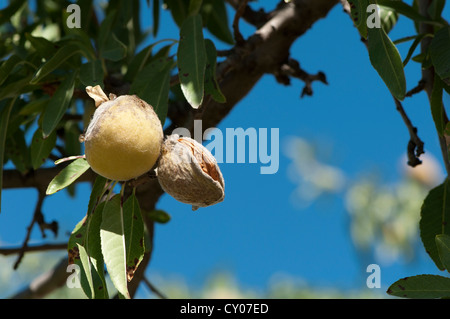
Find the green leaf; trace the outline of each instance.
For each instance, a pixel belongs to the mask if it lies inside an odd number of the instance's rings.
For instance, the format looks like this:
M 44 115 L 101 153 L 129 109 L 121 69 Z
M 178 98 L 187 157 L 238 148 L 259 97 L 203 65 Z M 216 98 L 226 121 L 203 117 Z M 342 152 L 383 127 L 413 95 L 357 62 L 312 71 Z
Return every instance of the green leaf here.
M 434 66 L 436 72 L 444 82 L 448 85 L 450 85 L 450 25 L 442 28 L 436 32 L 432 41 L 430 45 L 430 53 L 432 62 Z
M 416 36 L 415 35 L 415 39 L 410 48 L 403 62 L 403 66 L 405 67 L 411 58 L 412 55 L 417 47 L 425 36 L 426 37 L 433 36 L 430 34 L 420 34 Z
M 40 57 L 45 58 L 49 58 L 54 55 L 56 50 L 60 49 L 60 45 L 52 43 L 52 42 L 42 37 L 36 37 L 26 32 L 25 36 L 28 41 L 29 41 L 36 51 Z
M 126 259 L 126 252 L 124 226 L 123 212 L 123 208 L 121 204 L 121 195 L 118 194 L 111 198 L 105 205 L 100 229 L 101 245 L 102 252 L 106 266 L 112 282 L 120 294 L 128 298 L 130 298 L 128 291 L 127 284 Z
M 376 0 L 377 4 L 380 5 L 391 8 L 396 11 L 396 12 L 409 18 L 414 21 L 427 22 L 431 22 L 431 20 L 421 15 L 416 9 L 409 5 L 401 1 L 383 0 Z
M 47 97 L 43 97 L 45 98 L 36 99 L 26 104 L 25 106 L 21 108 L 18 114 L 21 115 L 29 115 L 33 114 L 40 113 L 44 110 L 50 99 Z
M 179 77 L 182 91 L 188 102 L 194 109 L 197 109 L 201 104 L 203 100 L 204 88 L 204 79 L 206 60 L 206 55 L 202 29 L 202 20 L 200 15 L 195 15 L 187 18 L 183 23 L 180 30 L 180 40 L 177 53 L 178 63 Z
M 163 126 L 167 115 L 170 84 L 170 77 L 171 71 L 175 64 L 173 60 L 168 58 L 161 58 L 152 62 L 143 68 L 137 75 L 130 88 L 130 94 L 135 94 L 152 106 Z
M 102 22 L 99 29 L 97 39 L 97 48 L 101 53 L 106 43 L 108 37 L 110 36 L 113 23 L 116 17 L 116 10 L 111 10 Z
M 79 141 L 80 131 L 79 124 L 75 121 L 70 121 L 72 120 L 68 121 L 64 124 L 64 146 L 65 154 L 79 154 L 82 152 L 81 147 L 81 145 Z
M 133 193 L 126 201 L 123 206 L 124 223 L 126 254 L 127 278 L 130 282 L 136 270 L 143 258 L 145 252 L 144 241 L 144 224 L 142 218 L 138 200 Z
M 38 69 L 33 78 L 30 82 L 30 84 L 35 84 L 39 82 L 43 78 L 57 68 L 71 57 L 84 51 L 78 45 L 73 43 L 71 44 L 65 45 L 58 50 L 53 56 Z
M 127 48 L 125 44 L 118 39 L 114 33 L 112 33 L 106 40 L 101 52 L 101 57 L 108 60 L 114 61 L 118 61 L 122 59 L 126 56 L 127 52 Z
M 445 0 L 433 0 L 429 6 L 428 8 L 428 12 L 432 19 L 437 21 L 440 17 L 445 6 Z
M 33 86 L 29 85 L 29 83 L 33 75 L 30 74 L 30 75 L 20 78 L 17 81 L 11 82 L 2 87 L 0 91 L 0 100 L 2 100 L 6 98 L 12 98 L 17 96 L 23 93 L 28 92 L 33 90 Z
M 214 100 L 220 103 L 225 103 L 226 99 L 221 91 L 216 79 L 216 62 L 217 52 L 213 42 L 207 38 L 205 41 L 205 47 L 207 59 L 205 70 L 205 75 L 204 79 L 205 83 L 205 94 L 210 94 Z
M 436 275 L 420 275 L 416 276 L 408 277 L 399 280 L 392 284 L 387 291 L 388 294 L 393 296 L 409 298 L 419 298 L 423 299 L 438 298 L 446 298 L 450 296 L 450 278 L 440 276 Z
M 103 70 L 102 65 L 100 60 L 95 60 L 81 65 L 80 70 L 79 78 L 81 82 L 84 86 L 94 86 L 99 85 L 103 88 L 104 84 L 103 83 Z
M 367 8 L 369 4 L 369 0 L 348 0 L 351 9 L 351 13 L 350 14 L 353 21 L 360 34 L 363 38 L 367 39 L 368 28 L 367 27 Z
M 442 99 L 443 97 L 443 83 L 439 77 L 435 77 L 430 101 L 431 111 L 436 128 L 437 132 L 441 137 L 444 133 L 445 126 L 444 117 L 444 107 Z
M 14 54 L 13 54 L 1 65 L 0 70 L 0 85 L 4 83 L 4 82 L 7 78 L 12 72 L 15 67 L 21 63 L 23 63 L 23 61 L 18 55 Z
M 164 2 L 171 14 L 174 20 L 178 27 L 180 27 L 188 16 L 189 4 L 189 2 L 184 0 L 164 0 Z
M 58 173 L 52 180 L 47 187 L 46 194 L 49 195 L 53 194 L 62 189 L 63 189 L 71 184 L 90 168 L 90 167 L 86 160 L 82 158 L 78 158 L 67 166 Z
M 421 217 L 419 225 L 420 231 L 420 236 L 426 251 L 439 269 L 444 271 L 444 267 L 440 259 L 437 249 L 435 238 L 438 235 L 444 234 L 449 235 L 450 233 L 450 197 L 449 182 L 447 178 L 444 183 L 436 187 L 429 192 L 423 203 L 421 210 Z
M 198 14 L 200 9 L 202 5 L 202 1 L 204 0 L 189 0 L 188 15 L 194 15 Z
M 3 109 L 0 109 L 0 212 L 1 210 L 1 194 L 3 178 L 3 169 L 5 150 L 5 144 L 8 125 L 9 120 L 11 112 L 11 111 L 16 100 L 14 97 L 8 104 L 4 105 Z
M 152 210 L 154 211 L 147 212 L 146 215 L 148 218 L 158 223 L 162 223 L 162 224 L 166 223 L 170 221 L 171 217 L 168 213 L 162 210 Z
M 450 237 L 449 235 L 441 234 L 442 235 L 437 235 L 435 239 L 440 259 L 445 269 L 449 272 L 450 272 Z
M 170 39 L 164 39 L 151 44 L 146 47 L 134 56 L 130 62 L 125 77 L 126 80 L 132 82 L 135 78 L 138 73 L 150 62 L 156 59 L 160 55 L 167 57 L 168 52 L 171 48 L 177 41 Z M 173 43 L 169 45 L 164 47 L 158 52 L 154 55 L 152 55 L 152 51 L 155 45 L 165 41 L 172 41 Z
M 31 163 L 34 170 L 38 169 L 46 160 L 55 146 L 56 144 L 56 133 L 54 132 L 49 135 L 45 138 L 43 138 L 42 129 L 38 128 L 34 134 L 31 143 L 30 149 L 31 159 Z
M 201 11 L 202 17 L 207 29 L 216 37 L 220 40 L 230 45 L 234 44 L 234 40 L 228 24 L 228 18 L 226 9 L 224 1 L 218 0 L 204 0 Z
M 28 149 L 25 139 L 25 134 L 23 130 L 19 128 L 6 140 L 6 146 L 5 151 L 7 156 L 14 164 L 16 169 L 23 174 L 27 173 L 31 166 L 30 153 L 29 147 Z
M 381 6 L 378 6 L 378 11 L 382 28 L 384 29 L 387 34 L 391 31 L 397 22 L 399 17 L 396 11 L 384 6 L 379 5 Z
M 104 273 L 104 264 L 101 252 L 100 235 L 100 225 L 102 217 L 102 213 L 105 203 L 96 203 L 92 210 L 88 210 L 88 212 L 81 222 L 74 229 L 69 239 L 68 246 L 69 263 L 76 263 L 81 269 L 81 277 L 80 281 L 84 292 L 90 299 L 99 299 L 108 298 L 107 288 Z M 94 185 L 91 200 L 92 196 L 99 184 L 102 190 L 103 188 L 105 180 L 97 179 Z M 103 181 L 103 186 L 101 184 Z
M 43 134 L 44 138 L 48 136 L 56 127 L 62 118 L 68 107 L 72 98 L 74 89 L 77 72 L 73 72 L 63 81 L 55 92 L 53 96 L 50 100 L 44 112 L 42 122 L 42 126 Z
M 385 32 L 382 28 L 368 28 L 368 50 L 371 63 L 387 86 L 393 96 L 399 100 L 403 100 L 406 93 L 406 81 L 403 68 L 403 64 L 399 53 L 397 49 Z

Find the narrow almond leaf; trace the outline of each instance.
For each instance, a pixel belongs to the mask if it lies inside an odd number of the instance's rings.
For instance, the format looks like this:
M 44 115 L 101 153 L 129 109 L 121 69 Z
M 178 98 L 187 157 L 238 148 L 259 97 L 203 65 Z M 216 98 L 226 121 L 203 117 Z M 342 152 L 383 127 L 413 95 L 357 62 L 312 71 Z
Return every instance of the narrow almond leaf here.
M 11 73 L 14 68 L 21 63 L 23 63 L 23 61 L 18 55 L 14 54 L 13 54 L 1 65 L 0 70 L 0 86 L 4 82 Z
M 31 161 L 33 169 L 38 169 L 46 160 L 55 146 L 56 144 L 56 132 L 53 132 L 45 138 L 43 138 L 42 128 L 38 128 L 34 134 L 31 143 L 30 147 Z
M 100 227 L 101 246 L 102 252 L 106 266 L 112 282 L 120 294 L 126 298 L 130 298 L 127 286 L 126 257 L 125 235 L 124 230 L 123 208 L 121 204 L 121 195 L 118 194 L 111 198 L 105 205 L 103 212 L 102 221 Z
M 127 261 L 126 260 L 127 270 L 127 277 L 129 282 L 133 277 L 134 273 L 142 260 L 145 251 L 144 242 L 144 226 L 138 201 L 135 195 L 133 193 L 126 201 L 123 206 L 124 222 L 125 238 Z
M 46 138 L 56 127 L 59 123 L 67 109 L 69 105 L 72 98 L 74 89 L 77 72 L 73 72 L 63 81 L 55 92 L 53 96 L 50 100 L 44 112 L 42 122 L 43 137 Z
M 396 11 L 396 12 L 409 18 L 414 21 L 427 22 L 432 22 L 431 20 L 423 16 L 413 7 L 409 5 L 402 1 L 382 0 L 376 0 L 377 4 L 391 8 Z
M 445 269 L 449 272 L 450 272 L 450 237 L 449 235 L 441 234 L 442 235 L 437 235 L 435 239 L 440 259 Z
M 444 115 L 444 107 L 442 97 L 443 99 L 443 82 L 439 77 L 435 77 L 430 101 L 431 111 L 434 123 L 435 123 L 436 129 L 439 135 L 442 136 L 444 133 L 445 128 Z
M 52 57 L 55 53 L 60 47 L 59 45 L 55 44 L 48 40 L 42 37 L 37 37 L 33 36 L 29 33 L 26 33 L 25 36 L 28 41 L 29 41 L 36 51 L 40 57 L 47 58 L 45 59 Z
M 146 65 L 137 75 L 130 88 L 130 94 L 135 94 L 152 106 L 161 122 L 163 126 L 167 115 L 170 84 L 170 76 L 172 68 L 175 66 L 175 62 L 171 59 L 167 58 L 160 58 Z
M 421 218 L 419 224 L 420 236 L 426 251 L 439 269 L 444 271 L 444 267 L 440 259 L 435 240 L 436 236 L 443 234 L 450 235 L 450 192 L 448 179 L 446 179 L 444 183 L 436 187 L 429 192 L 423 203 L 421 210 Z
M 444 82 L 448 85 L 450 85 L 450 26 L 445 26 L 436 32 L 430 46 L 430 53 L 432 62 L 434 66 L 436 72 Z
M 179 77 L 182 91 L 186 99 L 191 106 L 196 109 L 200 106 L 203 100 L 204 88 L 204 79 L 206 60 L 206 55 L 202 29 L 202 19 L 200 15 L 194 15 L 188 17 L 183 23 L 180 29 L 180 40 L 177 53 Z
M 79 77 L 81 82 L 84 86 L 93 86 L 99 85 L 103 88 L 104 84 L 103 83 L 103 70 L 102 65 L 100 60 L 95 60 L 81 65 Z
M 53 71 L 59 66 L 66 61 L 71 57 L 84 51 L 76 44 L 69 44 L 62 47 L 46 62 L 39 68 L 32 79 L 31 78 L 30 84 L 37 84 L 40 80 Z
M 1 194 L 3 178 L 3 167 L 5 151 L 5 147 L 6 137 L 9 119 L 10 117 L 11 111 L 16 100 L 17 99 L 12 99 L 8 104 L 4 105 L 3 109 L 0 109 L 0 212 L 1 210 Z
M 410 48 L 407 54 L 407 55 L 403 61 L 403 66 L 405 67 L 409 61 L 411 59 L 412 55 L 424 37 L 428 37 L 433 35 L 430 34 L 420 34 L 416 36 L 415 35 L 415 39 Z
M 180 27 L 185 20 L 188 15 L 189 5 L 189 1 L 183 0 L 164 0 L 164 3 L 167 7 L 171 14 L 173 19 L 178 26 Z
M 127 72 L 124 78 L 128 81 L 132 82 L 138 73 L 142 70 L 144 66 L 148 65 L 151 62 L 162 56 L 167 57 L 168 53 L 172 46 L 178 41 L 171 39 L 162 39 L 151 44 L 143 49 L 133 57 L 128 65 Z M 154 47 L 162 42 L 166 42 L 166 40 L 173 43 L 164 47 L 156 53 L 157 54 L 152 55 L 152 51 Z
M 79 158 L 71 163 L 57 174 L 49 184 L 46 191 L 46 194 L 49 195 L 53 194 L 62 189 L 70 185 L 77 179 L 85 172 L 90 168 L 89 164 L 87 162 L 84 158 Z
M 381 25 L 387 34 L 391 31 L 396 24 L 398 20 L 399 16 L 397 12 L 391 8 L 379 5 L 378 8 L 378 12 L 380 19 Z
M 108 37 L 110 36 L 113 23 L 116 17 L 116 10 L 111 10 L 102 22 L 99 29 L 97 39 L 97 47 L 100 52 L 102 51 L 106 43 Z
M 213 42 L 207 38 L 205 41 L 205 47 L 207 59 L 207 63 L 205 69 L 205 94 L 210 94 L 214 100 L 220 103 L 225 103 L 226 99 L 221 91 L 216 79 L 216 64 L 217 52 Z
M 101 57 L 108 60 L 114 61 L 118 61 L 122 59 L 126 56 L 127 52 L 127 48 L 125 44 L 118 39 L 114 33 L 112 33 L 107 37 L 106 42 L 105 42 L 101 52 Z
M 224 1 L 220 0 L 204 0 L 202 5 L 201 12 L 203 20 L 206 24 L 206 28 L 216 37 L 220 40 L 230 45 L 234 44 L 234 40 L 228 23 L 228 18 L 226 8 Z
M 367 39 L 367 8 L 369 4 L 369 0 L 348 0 L 351 10 L 350 14 L 353 21 L 360 34 L 363 38 Z
M 372 65 L 378 73 L 390 91 L 393 96 L 399 100 L 403 100 L 406 93 L 406 81 L 404 73 L 403 64 L 399 52 L 386 33 L 382 28 L 368 28 L 368 48 L 370 60 Z
M 450 297 L 450 278 L 436 275 L 416 275 L 418 276 L 407 277 L 399 280 L 394 283 L 388 288 L 387 293 L 393 296 L 408 298 L 430 299 L 433 298 L 446 298 Z
M 6 145 L 5 149 L 6 155 L 13 163 L 16 169 L 23 174 L 27 173 L 31 166 L 30 150 L 26 143 L 25 137 L 25 133 L 22 129 L 18 128 L 6 141 Z
M 96 206 L 93 211 L 89 212 L 77 225 L 70 236 L 68 243 L 68 250 L 69 264 L 74 263 L 80 267 L 81 273 L 80 283 L 85 294 L 91 299 L 108 299 L 108 293 L 104 273 L 104 265 L 101 253 L 100 236 L 100 226 L 103 208 L 105 203 L 103 202 Z M 94 185 L 93 190 L 96 190 Z

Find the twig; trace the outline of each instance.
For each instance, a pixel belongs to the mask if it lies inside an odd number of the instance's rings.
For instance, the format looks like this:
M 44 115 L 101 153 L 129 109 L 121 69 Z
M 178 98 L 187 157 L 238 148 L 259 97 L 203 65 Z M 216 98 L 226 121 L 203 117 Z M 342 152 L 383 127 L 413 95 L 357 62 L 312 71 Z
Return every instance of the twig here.
M 305 95 L 311 96 L 313 94 L 312 87 L 312 83 L 315 81 L 319 81 L 325 84 L 328 84 L 325 74 L 323 72 L 319 72 L 316 74 L 310 74 L 303 70 L 300 66 L 299 62 L 295 60 L 290 58 L 287 63 L 282 64 L 279 69 L 274 72 L 274 74 L 278 82 L 285 85 L 290 85 L 290 77 L 294 77 L 301 80 L 306 84 L 302 91 L 301 98 Z
M 244 11 L 242 15 L 242 17 L 245 21 L 258 28 L 265 24 L 271 17 L 273 14 L 273 12 L 269 13 L 266 13 L 263 9 L 259 9 L 258 11 L 253 10 L 249 5 L 245 6 Z M 225 0 L 236 10 L 238 9 L 240 5 L 240 1 L 238 0 Z
M 20 250 L 18 251 L 19 255 L 13 267 L 15 271 L 18 267 L 28 247 L 28 243 L 34 223 L 38 221 L 37 220 L 41 218 L 39 215 L 42 215 L 41 211 L 43 203 L 45 196 L 45 192 L 41 191 L 38 189 L 39 193 L 38 198 L 33 216 L 33 218 L 29 226 L 28 226 L 26 235 L 24 241 Z
M 144 276 L 143 279 L 144 282 L 151 291 L 160 298 L 163 299 L 167 299 L 167 297 L 162 293 Z
M 241 45 L 244 41 L 244 39 L 239 29 L 239 20 L 242 16 L 249 0 L 241 0 L 238 7 L 237 7 L 233 22 L 232 24 L 234 35 L 237 45 Z
M 426 82 L 424 81 L 426 80 L 421 79 L 418 83 L 418 85 L 412 89 L 407 92 L 405 96 L 408 97 L 410 97 L 415 94 L 419 93 L 424 90 Z
M 394 99 L 397 109 L 401 115 L 404 122 L 407 127 L 410 136 L 410 140 L 407 147 L 408 165 L 415 167 L 423 162 L 419 159 L 420 155 L 424 153 L 424 144 L 422 140 L 418 137 L 417 132 L 417 128 L 413 126 L 413 125 L 406 113 L 400 101 L 395 98 Z
M 44 251 L 59 250 L 66 249 L 67 247 L 67 243 L 59 243 L 57 244 L 46 244 L 31 246 L 27 246 L 24 250 L 24 247 L 6 248 L 0 248 L 0 255 L 4 255 L 4 256 L 16 254 L 22 252 L 20 251 L 29 252 L 39 252 Z

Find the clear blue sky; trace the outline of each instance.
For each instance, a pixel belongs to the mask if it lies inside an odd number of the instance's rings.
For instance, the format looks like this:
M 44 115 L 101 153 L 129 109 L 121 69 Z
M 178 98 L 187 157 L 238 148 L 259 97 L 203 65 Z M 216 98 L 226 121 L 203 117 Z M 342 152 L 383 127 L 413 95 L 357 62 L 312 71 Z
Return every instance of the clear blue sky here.
M 315 204 L 304 210 L 299 209 L 289 200 L 296 186 L 288 177 L 289 160 L 283 152 L 283 145 L 290 136 L 299 136 L 315 143 L 324 143 L 331 146 L 332 164 L 342 169 L 347 176 L 355 177 L 374 167 L 378 168 L 386 182 L 399 180 L 398 160 L 405 152 L 409 135 L 386 87 L 370 64 L 367 52 L 349 18 L 338 4 L 327 17 L 314 25 L 306 35 L 297 40 L 291 50 L 291 56 L 299 61 L 304 69 L 312 73 L 325 71 L 329 85 L 317 82 L 313 84 L 314 96 L 299 99 L 303 83 L 295 79 L 289 88 L 278 84 L 272 76 L 264 76 L 247 97 L 238 104 L 224 121 L 220 123 L 219 128 L 280 128 L 280 163 L 278 173 L 271 175 L 260 175 L 260 164 L 224 163 L 220 165 L 226 184 L 224 202 L 192 213 L 190 206 L 178 202 L 165 194 L 156 206 L 170 213 L 172 219 L 168 224 L 156 226 L 153 257 L 147 273 L 151 279 L 154 273 L 165 276 L 180 275 L 191 285 L 201 286 L 211 273 L 224 269 L 234 274 L 242 286 L 264 290 L 275 273 L 283 273 L 302 279 L 312 286 L 344 288 L 365 288 L 366 264 L 360 264 L 350 238 L 347 215 L 342 199 L 335 198 L 326 206 Z M 35 190 L 5 190 L 2 194 L 2 213 L 0 217 L 0 243 L 15 246 L 21 245 L 37 196 Z M 57 219 L 60 223 L 60 234 L 56 240 L 48 235 L 48 242 L 66 240 L 66 235 L 84 215 L 89 192 L 85 183 L 77 187 L 78 198 L 70 199 L 64 191 L 45 199 L 44 212 L 47 220 Z M 425 144 L 425 150 L 439 158 L 440 152 L 426 97 L 423 93 L 405 101 L 404 106 Z M 381 265 L 382 292 L 398 278 L 423 273 L 439 273 L 430 259 L 423 252 L 414 264 L 395 263 L 389 266 Z M 162 11 L 159 38 L 178 38 L 178 31 L 173 25 L 169 13 Z M 394 39 L 413 34 L 413 25 L 402 16 L 390 35 Z M 420 66 L 416 63 L 410 63 L 406 70 L 408 88 L 415 86 L 420 78 Z M 151 26 L 151 10 L 142 9 L 144 26 Z M 243 34 L 248 36 L 253 29 L 241 22 Z M 398 46 L 402 57 L 406 55 L 408 44 Z M 32 239 L 40 243 L 40 232 L 35 228 Z M 450 17 L 448 2 L 443 16 Z M 268 9 L 270 1 L 259 1 Z M 219 49 L 227 47 L 216 42 Z

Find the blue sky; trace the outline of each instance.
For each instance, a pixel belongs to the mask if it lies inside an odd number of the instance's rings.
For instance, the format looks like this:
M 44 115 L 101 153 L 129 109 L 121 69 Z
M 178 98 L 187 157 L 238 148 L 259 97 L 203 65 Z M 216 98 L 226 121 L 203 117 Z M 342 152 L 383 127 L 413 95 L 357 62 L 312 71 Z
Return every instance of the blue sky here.
M 182 276 L 189 285 L 201 286 L 214 271 L 226 270 L 231 272 L 242 286 L 264 290 L 275 274 L 285 274 L 302 279 L 312 286 L 348 289 L 365 287 L 367 264 L 360 263 L 350 237 L 348 226 L 348 218 L 342 198 L 332 198 L 328 203 L 314 203 L 306 209 L 299 209 L 290 199 L 297 185 L 290 180 L 288 167 L 292 161 L 283 153 L 283 146 L 291 136 L 298 136 L 325 148 L 331 155 L 329 163 L 340 168 L 352 179 L 376 167 L 384 182 L 394 182 L 400 178 L 399 161 L 405 153 L 409 135 L 386 87 L 370 64 L 367 52 L 349 18 L 338 5 L 293 45 L 291 55 L 310 73 L 325 72 L 329 85 L 314 82 L 314 96 L 299 98 L 304 83 L 295 79 L 289 87 L 279 85 L 271 75 L 264 76 L 246 98 L 242 100 L 220 124 L 217 128 L 279 128 L 280 138 L 279 171 L 272 175 L 260 175 L 260 163 L 252 164 L 220 163 L 226 185 L 224 202 L 192 213 L 190 206 L 178 202 L 168 195 L 162 196 L 156 207 L 168 212 L 173 217 L 169 223 L 156 226 L 153 256 L 147 272 L 150 279 L 154 276 Z M 2 194 L 2 213 L 0 217 L 0 240 L 3 245 L 17 246 L 21 244 L 37 198 L 36 190 L 5 190 Z M 49 234 L 47 241 L 62 242 L 85 213 L 89 191 L 87 184 L 77 185 L 77 198 L 72 199 L 63 191 L 45 199 L 44 210 L 46 220 L 57 219 L 60 223 L 60 235 L 55 239 Z M 425 92 L 405 101 L 404 107 L 425 143 L 425 150 L 439 159 L 440 151 Z M 390 284 L 401 277 L 424 273 L 440 274 L 430 259 L 420 249 L 417 261 L 410 264 L 400 262 L 387 266 L 381 265 L 381 291 L 385 291 Z M 168 12 L 162 12 L 159 38 L 178 38 L 178 33 Z M 413 24 L 401 16 L 399 23 L 389 35 L 394 39 L 413 34 Z M 410 62 L 405 71 L 408 89 L 416 85 L 420 77 L 420 65 Z M 142 11 L 144 27 L 151 25 L 151 11 L 146 9 Z M 254 30 L 241 21 L 241 31 L 248 36 Z M 403 58 L 409 47 L 408 43 L 398 46 Z M 40 233 L 36 228 L 33 233 L 33 241 L 40 242 Z M 450 10 L 447 2 L 443 17 L 449 17 Z M 268 9 L 270 1 L 259 1 Z M 215 41 L 219 49 L 227 47 Z M 445 103 L 450 102 L 447 94 Z M 149 38 L 147 44 L 155 39 Z

